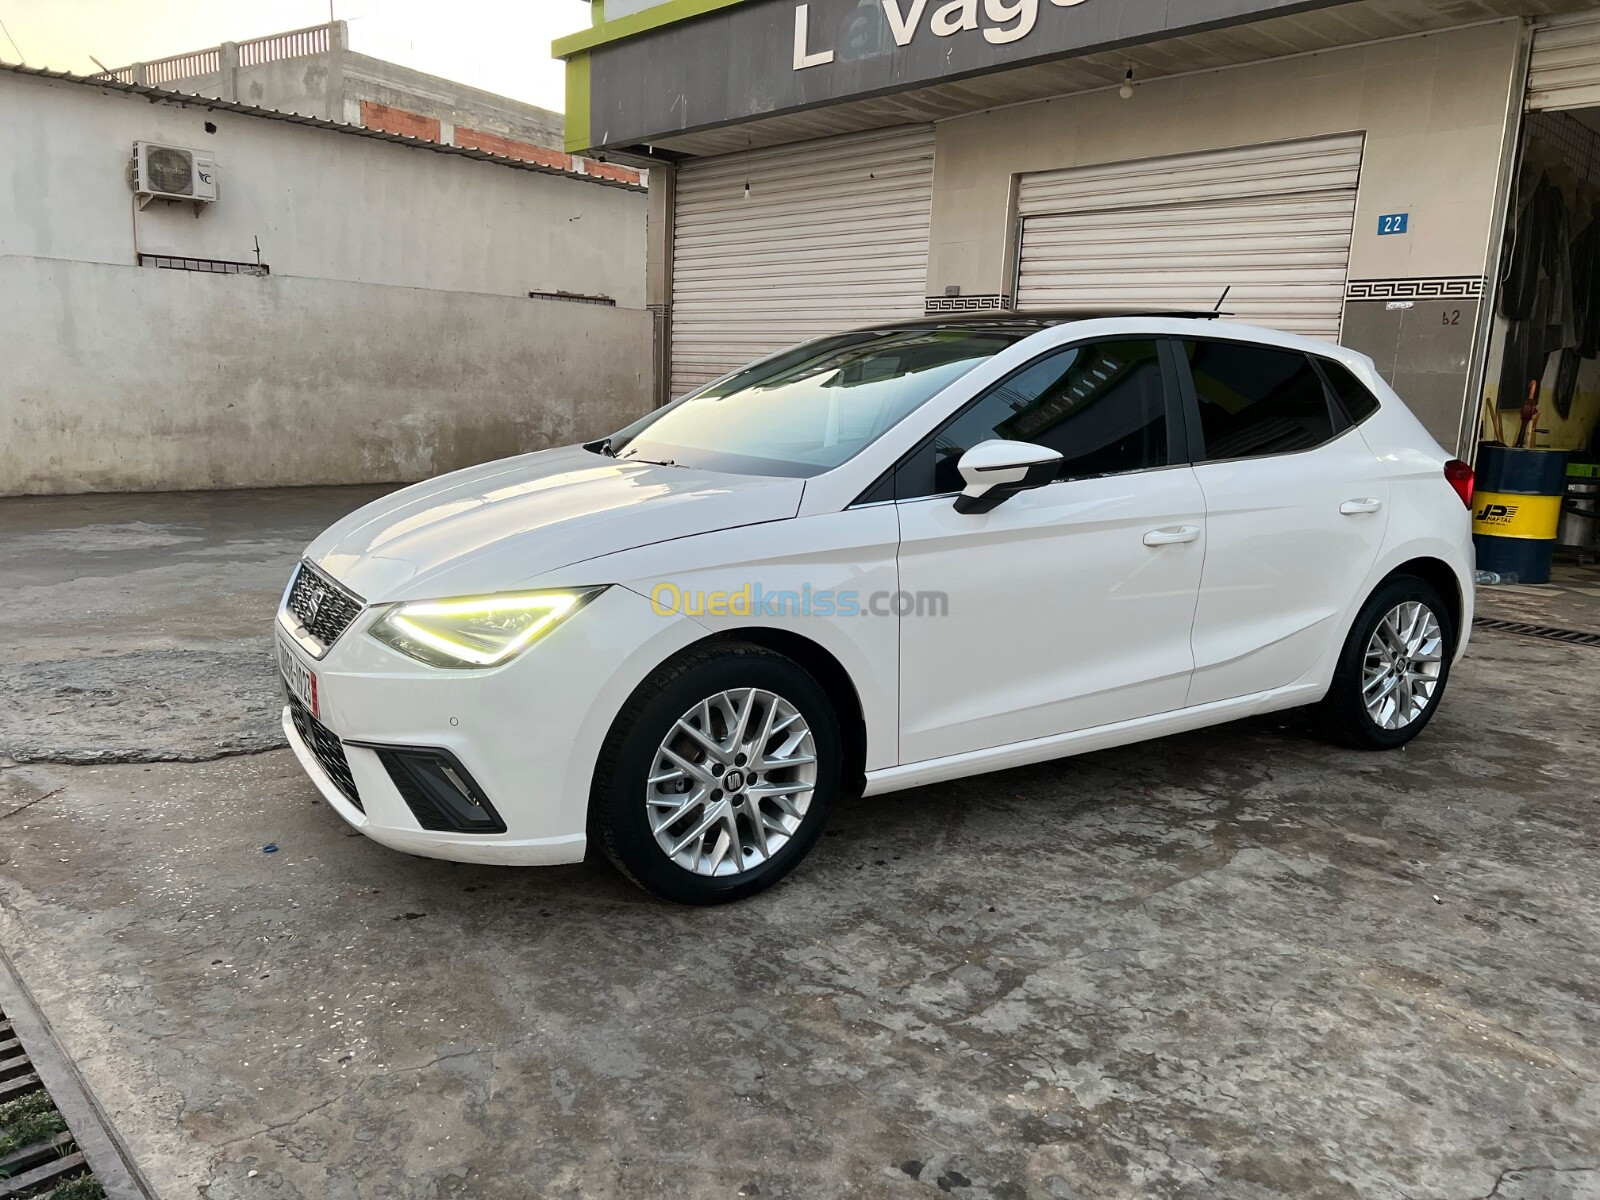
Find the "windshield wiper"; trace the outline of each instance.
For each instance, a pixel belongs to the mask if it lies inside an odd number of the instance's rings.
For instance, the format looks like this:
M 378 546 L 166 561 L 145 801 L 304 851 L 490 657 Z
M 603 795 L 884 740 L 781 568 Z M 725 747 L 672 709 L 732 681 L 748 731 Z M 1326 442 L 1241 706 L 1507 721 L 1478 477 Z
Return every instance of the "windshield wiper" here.
M 639 457 L 635 452 L 625 452 L 619 458 L 624 461 L 631 461 L 666 467 L 674 467 L 678 465 L 674 460 L 668 459 L 658 460 Z

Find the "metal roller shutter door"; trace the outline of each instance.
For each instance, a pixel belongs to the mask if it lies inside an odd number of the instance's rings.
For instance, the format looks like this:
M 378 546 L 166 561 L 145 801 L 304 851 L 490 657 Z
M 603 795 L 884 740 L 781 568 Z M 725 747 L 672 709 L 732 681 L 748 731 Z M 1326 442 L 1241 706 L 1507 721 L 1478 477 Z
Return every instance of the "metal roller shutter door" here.
M 799 341 L 890 318 L 921 315 L 924 305 L 932 196 L 934 142 L 932 126 L 915 126 L 740 153 L 682 165 L 677 171 L 672 305 L 672 394 L 678 396 L 750 361 Z
M 1224 308 L 1236 318 L 1334 341 L 1339 336 L 1363 145 L 1362 134 L 1317 139 L 1022 175 L 1018 195 L 1021 224 L 1017 294 L 1018 309 L 1211 310 L 1225 287 L 1230 288 Z
M 1526 106 L 1531 110 L 1558 110 L 1600 106 L 1600 17 L 1586 15 L 1577 18 L 1551 21 L 1534 30 Z

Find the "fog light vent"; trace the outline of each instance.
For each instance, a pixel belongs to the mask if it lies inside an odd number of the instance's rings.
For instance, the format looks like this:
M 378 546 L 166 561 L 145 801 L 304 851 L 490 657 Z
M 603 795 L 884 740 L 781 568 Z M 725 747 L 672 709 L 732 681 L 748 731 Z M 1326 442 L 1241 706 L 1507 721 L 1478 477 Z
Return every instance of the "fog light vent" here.
M 455 756 L 443 749 L 371 746 L 386 769 L 392 781 L 423 829 L 440 832 L 503 833 L 507 828 L 481 789 Z

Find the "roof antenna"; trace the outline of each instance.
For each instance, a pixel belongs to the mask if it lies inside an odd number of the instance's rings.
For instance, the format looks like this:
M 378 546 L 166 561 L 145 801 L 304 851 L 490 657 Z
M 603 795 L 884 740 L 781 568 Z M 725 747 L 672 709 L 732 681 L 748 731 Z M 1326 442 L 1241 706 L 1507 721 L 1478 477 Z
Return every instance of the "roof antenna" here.
M 1221 315 L 1221 307 L 1227 296 L 1231 290 L 1231 284 L 1226 286 L 1212 310 L 1214 314 Z

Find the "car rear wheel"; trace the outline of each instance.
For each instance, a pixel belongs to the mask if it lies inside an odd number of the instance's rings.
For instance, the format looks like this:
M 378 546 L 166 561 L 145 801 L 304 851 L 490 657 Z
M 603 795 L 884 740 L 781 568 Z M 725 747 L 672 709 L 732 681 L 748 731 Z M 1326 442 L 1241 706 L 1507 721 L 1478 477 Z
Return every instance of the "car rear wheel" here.
M 640 686 L 619 714 L 604 744 L 594 779 L 590 807 L 592 835 L 626 876 L 657 896 L 688 904 L 718 904 L 747 897 L 776 883 L 810 851 L 823 829 L 841 774 L 841 737 L 832 706 L 820 685 L 792 660 L 765 648 L 743 643 L 720 643 L 695 650 L 665 665 Z
M 1380 586 L 1362 608 L 1341 651 L 1330 690 L 1317 709 L 1322 727 L 1334 739 L 1359 748 L 1391 750 L 1407 743 L 1423 730 L 1437 709 L 1447 684 L 1456 637 L 1448 608 L 1435 587 L 1416 577 L 1398 576 Z

